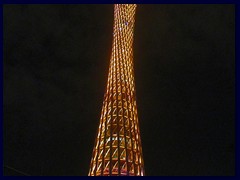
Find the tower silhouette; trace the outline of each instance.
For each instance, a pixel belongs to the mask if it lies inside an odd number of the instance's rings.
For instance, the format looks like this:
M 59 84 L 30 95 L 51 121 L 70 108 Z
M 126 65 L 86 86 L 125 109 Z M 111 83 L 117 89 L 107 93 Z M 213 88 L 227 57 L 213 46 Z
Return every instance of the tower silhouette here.
M 141 176 L 145 175 L 140 134 L 136 102 L 133 61 L 133 51 L 132 47 L 136 8 L 136 4 L 114 4 L 114 17 L 113 40 L 107 85 L 102 108 L 101 116 L 94 147 L 88 176 Z

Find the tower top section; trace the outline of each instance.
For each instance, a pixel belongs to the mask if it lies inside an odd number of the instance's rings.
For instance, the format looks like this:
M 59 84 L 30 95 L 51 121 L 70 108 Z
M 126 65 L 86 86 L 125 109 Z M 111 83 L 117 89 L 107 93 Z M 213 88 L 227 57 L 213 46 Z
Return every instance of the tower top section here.
M 100 121 L 90 166 L 89 176 L 144 176 L 144 168 L 142 150 L 137 110 L 135 90 L 133 59 L 133 47 L 132 49 L 136 7 L 136 4 L 114 4 L 114 18 L 113 37 L 112 52 L 110 62 L 107 85 L 103 103 Z

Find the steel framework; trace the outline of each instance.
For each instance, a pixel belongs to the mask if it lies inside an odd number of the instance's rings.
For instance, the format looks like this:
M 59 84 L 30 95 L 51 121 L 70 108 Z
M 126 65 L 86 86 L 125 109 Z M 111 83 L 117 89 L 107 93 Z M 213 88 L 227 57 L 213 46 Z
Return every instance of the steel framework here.
M 98 129 L 92 156 L 89 173 L 88 176 L 142 176 L 145 174 L 140 135 L 139 125 L 137 112 L 133 63 L 133 47 L 132 49 L 134 26 L 135 20 L 136 4 L 114 4 L 114 18 L 113 39 L 112 52 L 110 62 L 107 86 L 104 98 L 101 115 L 100 122 Z

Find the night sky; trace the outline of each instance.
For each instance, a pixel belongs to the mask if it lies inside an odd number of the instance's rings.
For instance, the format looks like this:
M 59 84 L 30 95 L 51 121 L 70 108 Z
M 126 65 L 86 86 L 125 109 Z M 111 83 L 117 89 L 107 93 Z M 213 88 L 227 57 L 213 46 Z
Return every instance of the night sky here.
M 13 168 L 29 175 L 59 176 L 66 175 L 72 176 L 87 175 L 90 163 L 96 132 L 99 122 L 104 92 L 107 80 L 108 69 L 111 51 L 113 24 L 113 5 L 82 5 L 4 5 L 4 157 L 4 175 L 22 175 L 11 169 Z M 235 170 L 235 5 L 142 5 L 137 6 L 134 42 L 134 59 L 137 102 L 146 174 L 150 176 L 215 175 L 234 175 Z

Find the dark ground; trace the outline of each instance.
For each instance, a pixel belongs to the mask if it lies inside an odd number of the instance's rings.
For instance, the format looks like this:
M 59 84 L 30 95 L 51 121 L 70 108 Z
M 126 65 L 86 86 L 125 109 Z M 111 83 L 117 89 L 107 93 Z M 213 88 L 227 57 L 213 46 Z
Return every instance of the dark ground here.
M 4 175 L 21 175 L 8 167 L 14 168 L 30 175 L 87 175 L 96 132 L 99 121 L 103 96 L 106 84 L 112 39 L 113 13 L 113 5 L 4 5 L 4 167 Z M 235 5 L 138 5 L 136 17 L 134 50 L 135 74 L 137 93 L 137 100 L 145 165 L 146 175 L 157 175 L 161 176 L 178 175 L 234 175 L 235 171 L 235 37 Z

